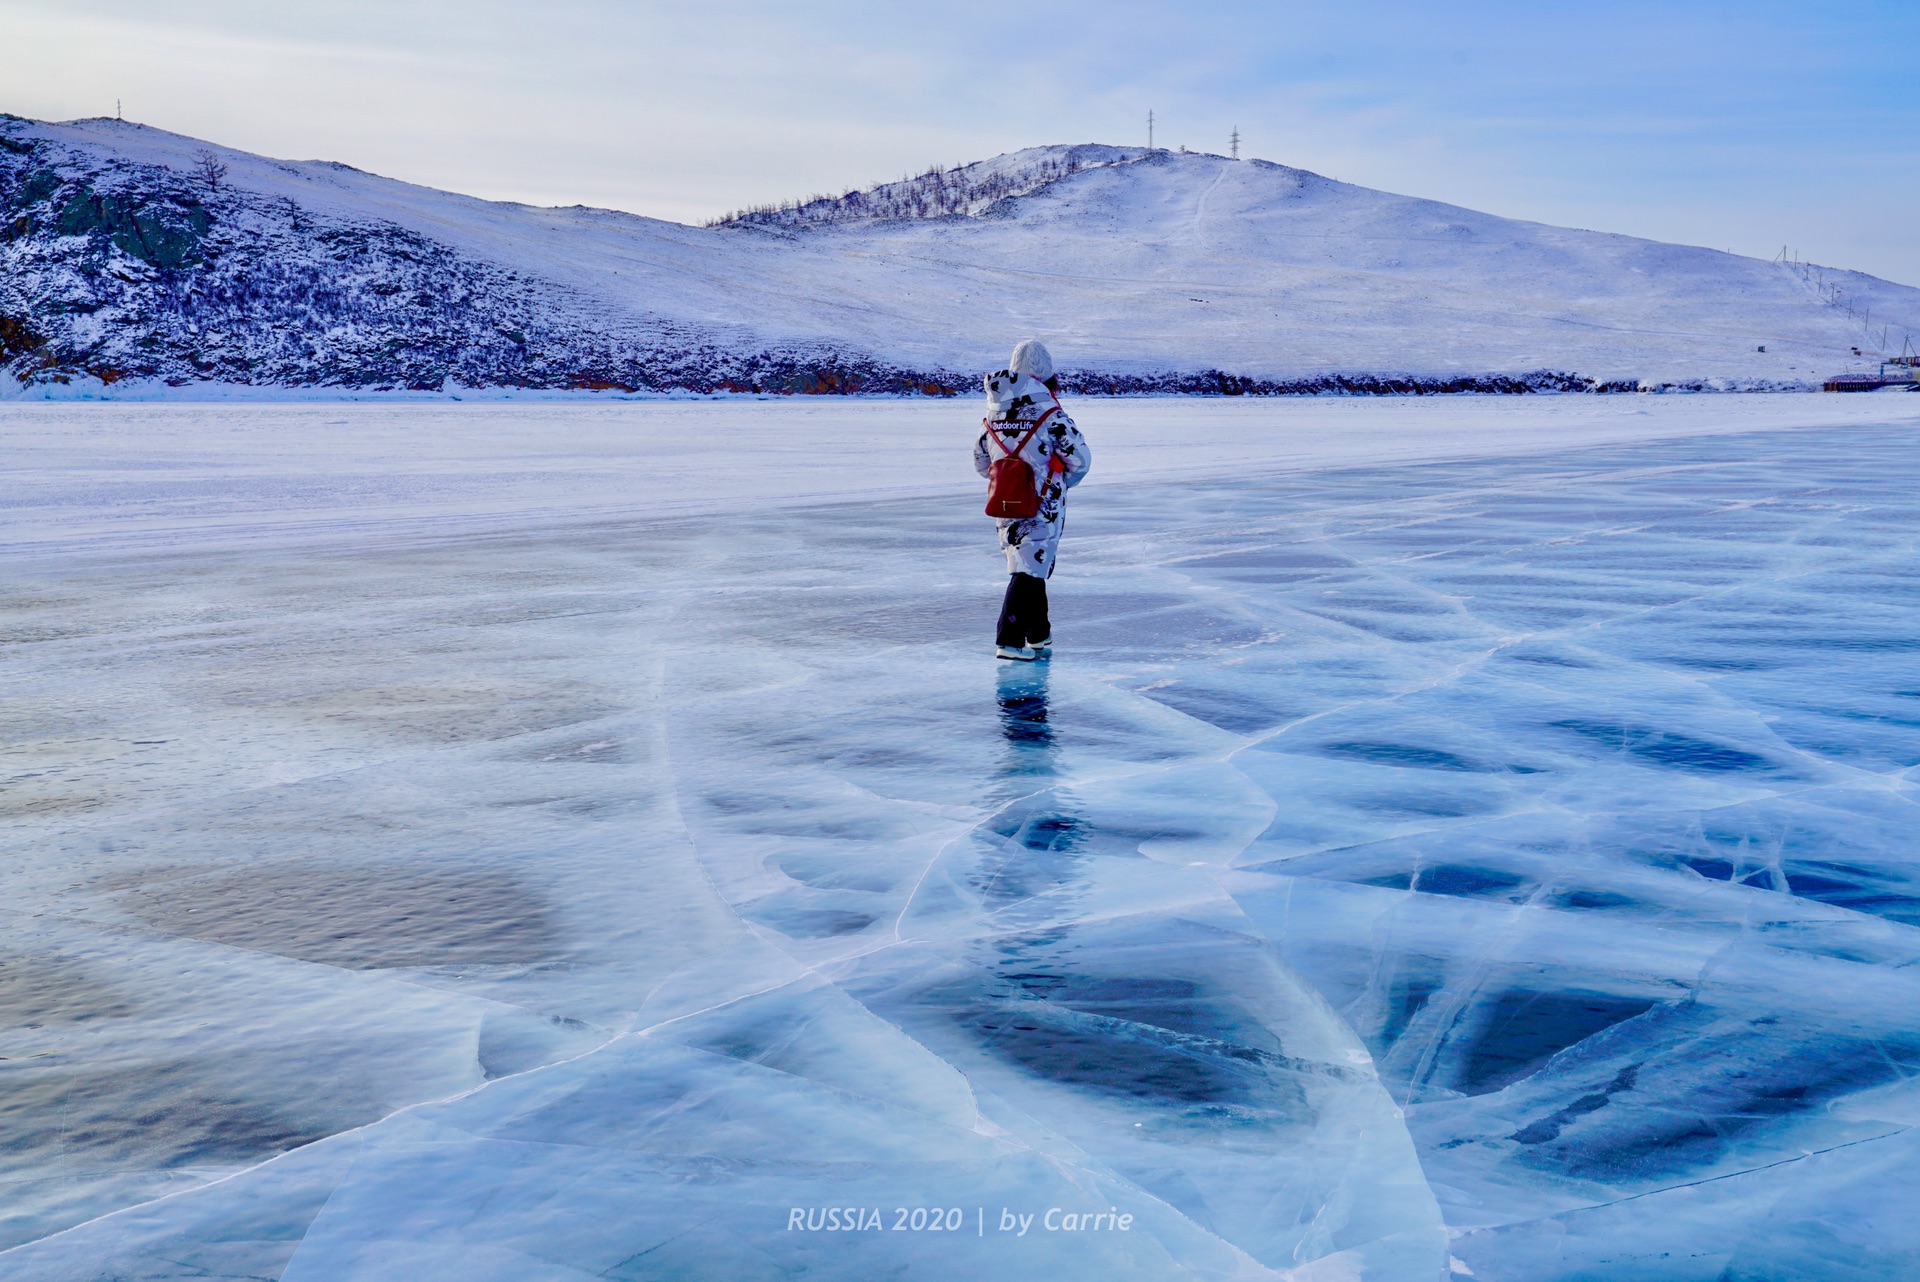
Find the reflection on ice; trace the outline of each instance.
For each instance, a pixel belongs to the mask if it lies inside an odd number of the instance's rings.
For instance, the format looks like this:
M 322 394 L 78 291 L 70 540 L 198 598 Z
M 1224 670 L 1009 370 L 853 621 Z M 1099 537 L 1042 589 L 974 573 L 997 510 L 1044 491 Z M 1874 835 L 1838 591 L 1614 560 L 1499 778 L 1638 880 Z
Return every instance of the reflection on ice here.
M 105 558 L 16 577 L 6 805 L 27 856 L 7 871 L 0 1004 L 9 1278 L 834 1277 L 1737 1279 L 1897 1277 L 1920 1268 L 1908 1207 L 1920 1192 L 1920 900 L 1914 470 L 1905 434 L 1869 428 L 1168 487 L 1088 489 L 1054 594 L 1057 658 L 996 666 L 984 641 L 998 587 L 971 505 L 893 502 L 742 517 L 324 550 Z M 1002 1232 L 1001 1214 L 1131 1214 L 1126 1233 Z M 883 1230 L 790 1231 L 793 1208 L 880 1208 Z M 894 1231 L 895 1208 L 958 1208 L 963 1231 Z
M 1009 748 L 1005 772 L 1009 776 L 1050 772 L 1052 768 L 1053 729 L 1049 723 L 1048 664 L 1042 663 L 1031 667 L 1004 667 L 999 670 L 998 689 L 1002 733 Z

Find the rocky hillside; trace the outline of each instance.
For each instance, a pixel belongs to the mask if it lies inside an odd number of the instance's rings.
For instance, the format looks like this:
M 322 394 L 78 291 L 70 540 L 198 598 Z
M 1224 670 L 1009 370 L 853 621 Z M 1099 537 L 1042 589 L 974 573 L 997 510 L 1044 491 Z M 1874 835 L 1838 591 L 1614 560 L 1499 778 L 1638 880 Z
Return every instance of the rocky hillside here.
M 459 251 L 391 220 L 345 217 L 237 186 L 222 155 L 207 149 L 184 168 L 104 156 L 41 137 L 24 121 L 0 119 L 0 368 L 28 386 L 90 377 L 109 386 L 129 378 L 292 387 L 423 389 L 494 387 L 757 391 L 920 390 L 929 379 L 823 343 L 809 348 L 730 344 L 694 326 L 646 316 L 585 320 L 591 304 L 561 286 Z
M 332 163 L 275 161 L 117 120 L 47 124 L 0 116 L 0 392 L 226 384 L 279 388 L 488 388 L 940 393 L 971 386 L 1021 336 L 1047 337 L 1075 390 L 1258 393 L 1805 387 L 1920 336 L 1920 291 L 1857 274 L 1518 221 L 1357 187 L 1265 161 L 1089 145 L 1036 148 L 867 189 L 752 210 L 698 228 L 604 210 L 528 208 L 415 187 Z

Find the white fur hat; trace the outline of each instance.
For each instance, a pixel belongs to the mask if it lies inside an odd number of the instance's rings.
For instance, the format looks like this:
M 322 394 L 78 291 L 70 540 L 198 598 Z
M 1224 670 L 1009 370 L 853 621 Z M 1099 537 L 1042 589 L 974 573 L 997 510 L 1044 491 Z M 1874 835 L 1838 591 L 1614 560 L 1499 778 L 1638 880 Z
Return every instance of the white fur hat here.
M 1029 339 L 1019 343 L 1013 350 L 1008 366 L 1009 371 L 1018 374 L 1026 374 L 1043 383 L 1054 375 L 1054 362 L 1048 350 L 1038 339 Z

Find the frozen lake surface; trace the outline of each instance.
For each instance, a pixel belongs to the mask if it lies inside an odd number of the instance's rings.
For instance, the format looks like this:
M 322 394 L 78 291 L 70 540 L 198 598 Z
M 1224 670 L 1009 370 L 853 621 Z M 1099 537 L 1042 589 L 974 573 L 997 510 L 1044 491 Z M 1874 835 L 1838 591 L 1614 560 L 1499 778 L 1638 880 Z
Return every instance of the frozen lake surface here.
M 1054 592 L 1055 660 L 996 667 L 988 641 L 1003 574 L 967 463 L 967 404 L 11 405 L 0 409 L 0 914 L 0 1274 L 10 1279 L 1117 1278 L 1843 1280 L 1920 1276 L 1920 668 L 1920 396 L 1075 403 L 1096 467 L 1074 498 Z

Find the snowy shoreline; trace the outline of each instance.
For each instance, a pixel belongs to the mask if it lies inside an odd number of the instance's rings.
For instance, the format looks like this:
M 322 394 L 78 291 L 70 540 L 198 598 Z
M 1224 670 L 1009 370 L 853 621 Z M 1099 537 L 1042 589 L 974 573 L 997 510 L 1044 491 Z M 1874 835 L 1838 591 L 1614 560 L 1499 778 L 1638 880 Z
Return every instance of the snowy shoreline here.
M 1172 399 L 1417 398 L 1439 396 L 1747 395 L 1821 392 L 1821 383 L 1813 381 L 1705 378 L 1670 380 L 1603 380 L 1549 370 L 1526 375 L 1415 376 L 1378 373 L 1345 374 L 1277 381 L 1211 372 L 1128 377 L 1093 373 L 1066 376 L 1067 394 L 1094 399 Z M 9 386 L 0 381 L 0 404 L 24 402 L 80 402 L 210 404 L 244 403 L 483 402 L 595 403 L 637 401 L 803 402 L 808 401 L 947 401 L 972 395 L 971 386 L 955 391 L 844 390 L 798 391 L 515 387 L 511 386 L 418 388 L 193 383 L 177 386 L 158 379 L 119 379 L 109 384 L 91 376 L 71 381 Z

